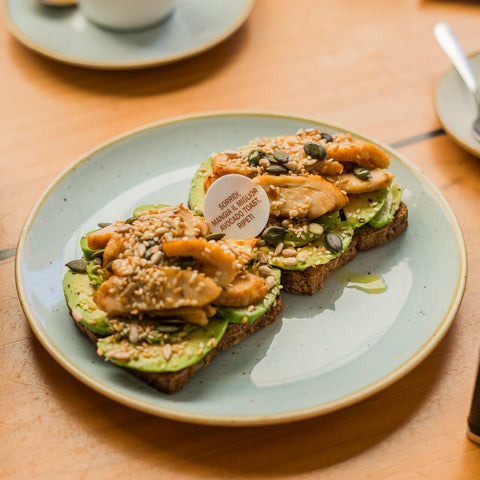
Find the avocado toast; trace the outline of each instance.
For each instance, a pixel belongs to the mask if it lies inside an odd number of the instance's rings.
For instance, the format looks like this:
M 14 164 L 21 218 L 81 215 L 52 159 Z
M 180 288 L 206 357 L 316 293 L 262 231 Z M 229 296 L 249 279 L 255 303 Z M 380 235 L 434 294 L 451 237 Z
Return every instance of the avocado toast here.
M 136 210 L 130 219 L 99 225 L 99 229 L 84 235 L 81 240 L 83 258 L 68 262 L 63 282 L 64 293 L 71 315 L 79 329 L 91 339 L 101 357 L 131 372 L 164 393 L 173 393 L 182 389 L 197 370 L 209 364 L 216 355 L 260 329 L 274 322 L 282 307 L 279 291 L 280 274 L 278 270 L 261 268 L 252 262 L 255 239 L 239 240 L 225 239 L 209 234 L 208 227 L 203 218 L 195 215 L 182 205 L 172 207 L 149 205 Z
M 236 150 L 227 150 L 213 155 L 203 162 L 193 179 L 189 197 L 189 207 L 198 214 L 202 214 L 205 193 L 218 178 L 230 174 L 245 175 L 265 190 L 270 202 L 270 219 L 254 248 L 255 260 L 261 264 L 281 268 L 281 283 L 286 292 L 310 295 L 322 289 L 325 281 L 332 272 L 354 258 L 359 251 L 373 249 L 400 235 L 408 225 L 408 208 L 402 201 L 403 187 L 394 181 L 394 175 L 386 170 L 389 164 L 389 156 L 377 146 L 346 134 L 329 134 L 310 127 L 293 135 L 259 138 Z

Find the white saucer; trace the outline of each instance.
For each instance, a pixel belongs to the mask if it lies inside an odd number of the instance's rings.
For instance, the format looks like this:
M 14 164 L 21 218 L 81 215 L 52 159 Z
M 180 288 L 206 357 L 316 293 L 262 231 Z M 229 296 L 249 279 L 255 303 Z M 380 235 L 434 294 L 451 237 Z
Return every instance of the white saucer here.
M 58 61 L 81 66 L 100 69 L 129 69 L 150 67 L 174 62 L 200 53 L 219 43 L 235 32 L 247 18 L 254 4 L 254 0 L 179 0 L 175 11 L 168 19 L 154 27 L 143 31 L 119 33 L 100 28 L 87 20 L 77 7 L 49 7 L 39 4 L 37 0 L 7 0 L 3 5 L 3 16 L 10 31 L 20 42 L 37 52 Z
M 472 136 L 472 124 L 477 112 L 475 104 L 464 83 L 454 68 L 450 67 L 437 82 L 434 88 L 433 99 L 434 107 L 438 117 L 447 134 L 461 147 L 475 156 L 480 157 L 480 143 Z M 480 80 L 480 52 L 469 57 L 475 77 Z

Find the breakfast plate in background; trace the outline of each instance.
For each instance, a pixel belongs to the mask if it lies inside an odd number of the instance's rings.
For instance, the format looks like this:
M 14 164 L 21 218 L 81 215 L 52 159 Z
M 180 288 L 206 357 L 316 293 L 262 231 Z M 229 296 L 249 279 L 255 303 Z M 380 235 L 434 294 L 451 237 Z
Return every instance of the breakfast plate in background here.
M 151 67 L 174 62 L 196 55 L 218 44 L 234 33 L 245 21 L 253 8 L 254 0 L 177 0 L 174 12 L 160 24 L 144 30 L 132 32 L 116 32 L 101 28 L 86 19 L 81 10 L 76 7 L 55 7 L 43 5 L 36 0 L 6 0 L 3 4 L 3 17 L 11 33 L 23 44 L 36 52 L 55 60 L 70 64 L 99 69 L 130 69 Z
M 56 361 L 82 382 L 113 400 L 150 414 L 188 422 L 215 425 L 262 425 L 288 422 L 325 414 L 351 405 L 380 391 L 410 372 L 434 349 L 449 329 L 463 296 L 467 270 L 464 240 L 454 213 L 438 189 L 414 166 L 394 150 L 373 140 L 340 127 L 304 117 L 258 112 L 222 112 L 175 118 L 129 132 L 102 145 L 84 156 L 61 173 L 39 199 L 26 221 L 18 243 L 16 262 L 16 278 L 19 298 L 33 332 Z M 80 237 L 99 223 L 129 217 L 138 205 L 162 202 L 174 205 L 187 202 L 192 178 L 202 161 L 213 152 L 240 146 L 259 136 L 285 135 L 310 126 L 331 133 L 348 133 L 379 145 L 391 158 L 390 169 L 405 188 L 404 199 L 409 211 L 409 227 L 400 237 L 383 246 L 361 254 L 330 277 L 322 291 L 312 296 L 284 295 L 284 310 L 275 323 L 222 353 L 206 368 L 198 372 L 182 391 L 170 396 L 158 392 L 124 370 L 103 361 L 87 339 L 78 331 L 69 315 L 62 288 L 62 278 L 66 262 L 81 255 Z M 348 285 L 346 272 L 380 275 L 388 288 L 381 293 L 369 294 Z M 101 171 L 103 182 L 94 181 Z
M 477 114 L 477 108 L 473 99 L 465 84 L 452 65 L 439 79 L 435 85 L 433 93 L 433 104 L 438 118 L 446 132 L 459 146 L 475 156 L 480 157 L 480 142 L 476 140 L 472 133 L 472 124 Z M 476 78 L 480 78 L 480 52 L 469 56 L 469 59 L 473 72 Z

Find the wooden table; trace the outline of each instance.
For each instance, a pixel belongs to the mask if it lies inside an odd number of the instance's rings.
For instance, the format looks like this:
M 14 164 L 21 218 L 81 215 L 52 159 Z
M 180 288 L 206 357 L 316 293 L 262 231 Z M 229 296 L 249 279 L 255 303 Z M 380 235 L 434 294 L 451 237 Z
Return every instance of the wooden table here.
M 444 19 L 452 25 L 467 52 L 472 53 L 480 46 L 480 4 L 472 1 L 421 0 L 384 1 L 258 0 L 247 22 L 233 36 L 211 50 L 186 61 L 146 70 L 117 72 L 88 70 L 51 61 L 25 48 L 2 27 L 0 31 L 0 115 L 3 134 L 0 144 L 1 177 L 0 200 L 0 479 L 251 478 L 356 479 L 477 479 L 480 474 L 480 448 L 466 439 L 465 433 L 480 347 L 480 302 L 477 289 L 480 278 L 480 175 L 479 160 L 457 147 L 441 128 L 432 105 L 432 88 L 437 79 L 450 65 L 433 38 L 433 24 Z M 393 145 L 436 184 L 452 206 L 463 229 L 469 257 L 469 275 L 464 299 L 452 326 L 440 345 L 412 372 L 389 388 L 354 406 L 311 420 L 276 426 L 248 428 L 203 427 L 156 418 L 114 403 L 76 380 L 52 359 L 32 333 L 17 298 L 14 276 L 14 250 L 23 224 L 36 199 L 63 169 L 98 144 L 137 126 L 182 114 L 237 109 L 269 110 L 309 116 L 358 131 Z

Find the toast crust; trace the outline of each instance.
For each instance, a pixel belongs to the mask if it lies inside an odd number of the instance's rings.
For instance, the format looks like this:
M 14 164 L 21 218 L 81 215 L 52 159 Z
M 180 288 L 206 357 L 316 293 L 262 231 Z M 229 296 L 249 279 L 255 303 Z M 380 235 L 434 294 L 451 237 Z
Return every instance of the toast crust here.
M 343 254 L 328 263 L 323 265 L 310 267 L 303 271 L 286 270 L 282 270 L 281 283 L 285 291 L 289 293 L 304 295 L 312 295 L 322 289 L 326 280 L 333 272 L 353 259 L 359 251 L 366 251 L 380 246 L 399 236 L 408 227 L 408 209 L 402 201 L 399 207 L 392 222 L 379 229 L 375 229 L 368 225 L 366 225 L 355 231 L 351 244 Z
M 221 351 L 226 350 L 256 332 L 273 323 L 284 307 L 280 295 L 278 295 L 275 303 L 269 310 L 252 322 L 241 324 L 229 324 L 223 336 L 216 347 L 209 351 L 205 357 L 193 365 L 176 372 L 144 372 L 124 367 L 120 367 L 128 371 L 148 384 L 161 392 L 168 394 L 176 393 L 185 387 L 188 382 L 198 370 L 207 366 Z M 81 332 L 87 336 L 95 346 L 99 337 L 81 323 L 74 319 L 75 323 Z

